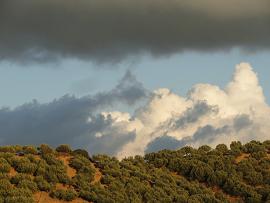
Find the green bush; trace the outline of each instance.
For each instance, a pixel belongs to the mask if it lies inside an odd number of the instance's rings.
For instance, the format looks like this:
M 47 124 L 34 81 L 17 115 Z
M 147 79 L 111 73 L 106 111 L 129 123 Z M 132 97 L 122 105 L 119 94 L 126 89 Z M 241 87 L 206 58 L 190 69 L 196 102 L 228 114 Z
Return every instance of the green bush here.
M 61 145 L 57 147 L 56 150 L 57 152 L 66 153 L 71 153 L 72 151 L 71 147 L 68 145 Z
M 80 149 L 76 149 L 78 150 L 74 150 L 72 153 L 73 157 L 74 156 L 80 155 L 88 159 L 90 158 L 88 152 L 86 150 Z
M 12 186 L 13 187 L 9 180 L 6 178 L 2 179 L 1 177 L 0 182 L 0 190 L 8 191 L 12 190 Z
M 37 165 L 33 163 L 31 163 L 28 159 L 26 160 L 22 160 L 18 162 L 17 166 L 15 166 L 15 170 L 18 172 L 23 173 L 32 174 L 36 171 L 37 167 Z
M 37 147 L 31 146 L 23 146 L 23 149 L 22 149 L 24 153 L 29 154 L 33 154 L 34 155 L 38 154 L 38 152 L 36 148 Z
M 4 158 L 0 158 L 0 172 L 3 173 L 7 173 L 11 170 L 11 166 L 10 165 Z
M 32 196 L 32 192 L 30 190 L 21 188 L 14 188 L 8 192 L 8 196 L 5 199 L 5 203 L 34 203 L 33 197 Z
M 66 201 L 70 201 L 74 200 L 77 196 L 77 194 L 75 190 L 71 189 L 64 190 L 58 189 L 56 190 L 54 190 L 50 192 L 50 196 L 53 198 L 55 198 Z
M 38 149 L 41 153 L 42 155 L 54 153 L 54 150 L 53 149 L 48 146 L 50 145 L 45 144 L 41 144 L 39 148 L 38 146 Z
M 228 152 L 228 148 L 227 145 L 224 144 L 220 144 L 216 146 L 216 150 L 223 154 L 227 152 Z
M 34 201 L 32 197 L 16 196 L 11 196 L 13 197 L 8 197 L 5 199 L 5 203 L 34 203 Z
M 38 187 L 36 183 L 31 180 L 23 180 L 19 182 L 17 186 L 19 188 L 28 189 L 33 192 L 34 192 L 38 191 Z
M 4 152 L 15 153 L 16 151 L 14 147 L 12 146 L 1 146 L 0 148 L 0 152 Z
M 10 179 L 10 182 L 13 184 L 18 185 L 21 181 L 26 180 L 31 180 L 31 176 L 27 174 L 17 173 L 19 174 L 17 174 Z
M 42 177 L 44 176 L 36 176 L 34 179 L 35 183 L 36 183 L 38 188 L 40 191 L 44 191 L 48 192 L 50 191 L 52 186 Z

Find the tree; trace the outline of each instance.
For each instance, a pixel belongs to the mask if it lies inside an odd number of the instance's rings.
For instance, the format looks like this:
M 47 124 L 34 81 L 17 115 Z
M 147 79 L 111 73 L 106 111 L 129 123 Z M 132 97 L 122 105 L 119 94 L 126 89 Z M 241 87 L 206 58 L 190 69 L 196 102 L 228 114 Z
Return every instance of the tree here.
M 80 155 L 88 159 L 90 158 L 88 152 L 85 150 L 81 149 L 77 149 L 73 151 L 72 154 L 72 155 L 77 156 L 75 155 Z
M 230 145 L 231 153 L 236 156 L 240 155 L 243 149 L 242 143 L 239 141 L 233 141 Z
M 70 146 L 65 144 L 61 145 L 59 145 L 56 149 L 57 152 L 66 153 L 71 153 L 72 151 Z
M 38 149 L 41 153 L 42 155 L 49 154 L 53 153 L 55 151 L 53 149 L 48 146 L 50 145 L 45 144 L 41 144 L 39 148 Z
M 228 148 L 227 145 L 223 144 L 220 144 L 216 146 L 216 150 L 220 152 L 222 154 L 226 154 L 224 153 L 228 152 Z

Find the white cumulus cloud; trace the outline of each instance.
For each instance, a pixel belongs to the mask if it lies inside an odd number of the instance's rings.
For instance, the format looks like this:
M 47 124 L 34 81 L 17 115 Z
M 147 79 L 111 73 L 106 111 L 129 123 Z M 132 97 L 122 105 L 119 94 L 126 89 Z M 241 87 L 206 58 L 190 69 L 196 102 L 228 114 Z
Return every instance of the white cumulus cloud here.
M 258 76 L 247 62 L 237 65 L 232 79 L 224 89 L 210 84 L 198 84 L 191 88 L 186 97 L 179 96 L 166 88 L 155 90 L 146 105 L 137 109 L 133 116 L 125 112 L 103 112 L 102 114 L 105 118 L 109 117 L 112 121 L 109 132 L 119 132 L 120 128 L 124 135 L 130 133 L 134 133 L 134 138 L 123 144 L 114 155 L 120 158 L 136 155 L 142 155 L 146 152 L 169 148 L 177 148 L 185 145 L 198 146 L 203 144 L 207 144 L 211 146 L 221 143 L 229 144 L 232 140 L 238 140 L 244 142 L 254 139 L 263 140 L 269 139 L 270 124 L 269 120 L 270 108 L 265 100 L 262 87 L 259 84 Z M 102 135 L 104 132 L 98 132 Z

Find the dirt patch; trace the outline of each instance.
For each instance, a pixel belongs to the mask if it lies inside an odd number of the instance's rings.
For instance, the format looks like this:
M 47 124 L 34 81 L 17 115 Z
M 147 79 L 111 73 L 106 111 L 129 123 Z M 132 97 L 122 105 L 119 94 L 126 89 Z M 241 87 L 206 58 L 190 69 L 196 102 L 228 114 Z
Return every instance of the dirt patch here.
M 48 193 L 44 192 L 39 192 L 35 194 L 34 195 L 34 199 L 36 203 L 90 203 L 82 199 L 78 198 L 72 201 L 68 202 L 69 201 L 64 201 L 56 199 L 50 197 Z
M 73 187 L 69 185 L 65 185 L 61 183 L 56 183 L 56 189 L 65 190 L 73 188 Z
M 68 155 L 60 155 L 58 158 L 58 159 L 63 161 L 64 164 L 67 168 L 67 175 L 71 178 L 75 176 L 76 174 L 76 170 L 69 166 L 69 161 L 72 157 Z
M 243 160 L 245 160 L 249 158 L 250 156 L 250 154 L 244 153 L 242 153 L 242 154 L 237 157 L 236 156 L 235 163 L 239 164 L 237 163 L 239 163 Z
M 96 171 L 94 177 L 94 181 L 93 179 L 92 184 L 94 184 L 100 182 L 102 175 L 102 174 L 98 168 L 95 168 Z
M 17 171 L 12 167 L 9 173 L 10 178 L 11 177 L 14 177 L 17 173 Z

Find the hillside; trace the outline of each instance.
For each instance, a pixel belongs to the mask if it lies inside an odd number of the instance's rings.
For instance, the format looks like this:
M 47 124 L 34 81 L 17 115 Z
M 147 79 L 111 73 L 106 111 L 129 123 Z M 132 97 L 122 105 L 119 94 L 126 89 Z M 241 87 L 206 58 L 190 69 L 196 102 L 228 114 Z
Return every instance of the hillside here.
M 221 144 L 212 150 L 209 146 L 202 146 L 197 149 L 185 147 L 176 151 L 165 150 L 155 153 L 147 154 L 143 157 L 139 156 L 127 158 L 120 161 L 115 158 L 104 155 L 95 155 L 90 157 L 86 151 L 81 149 L 72 151 L 68 145 L 62 145 L 54 149 L 45 144 L 38 147 L 28 146 L 0 146 L 0 203 L 62 203 L 66 202 L 79 203 L 87 202 L 108 203 L 138 203 L 143 202 L 156 203 L 161 202 L 192 203 L 207 202 L 211 203 L 226 202 L 247 202 L 251 203 L 270 202 L 270 141 L 261 142 L 253 141 L 244 145 L 239 142 L 233 142 L 228 150 L 227 145 Z

